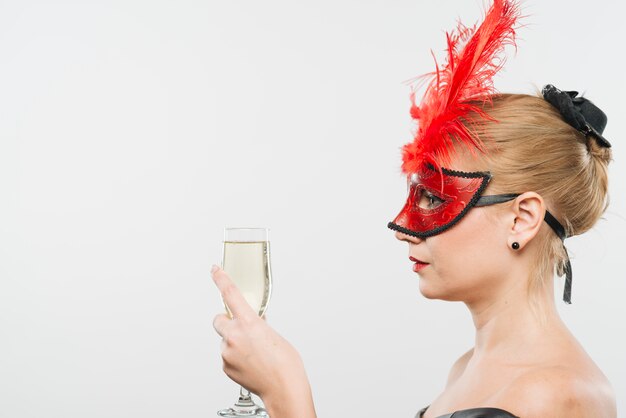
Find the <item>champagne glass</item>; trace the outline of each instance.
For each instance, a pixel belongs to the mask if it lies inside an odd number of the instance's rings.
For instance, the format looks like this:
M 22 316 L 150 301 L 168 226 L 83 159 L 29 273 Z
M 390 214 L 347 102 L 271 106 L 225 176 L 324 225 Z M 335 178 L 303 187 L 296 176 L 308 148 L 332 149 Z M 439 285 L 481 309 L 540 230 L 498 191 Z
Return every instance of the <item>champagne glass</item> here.
M 272 285 L 270 263 L 269 229 L 263 228 L 224 228 L 224 235 L 222 268 L 227 273 L 237 286 L 246 300 L 259 315 L 263 316 L 270 298 Z M 265 409 L 255 404 L 249 391 L 241 386 L 238 400 L 232 407 L 218 411 L 218 415 L 222 417 L 270 417 Z M 226 304 L 224 304 L 228 313 L 232 318 L 232 314 Z

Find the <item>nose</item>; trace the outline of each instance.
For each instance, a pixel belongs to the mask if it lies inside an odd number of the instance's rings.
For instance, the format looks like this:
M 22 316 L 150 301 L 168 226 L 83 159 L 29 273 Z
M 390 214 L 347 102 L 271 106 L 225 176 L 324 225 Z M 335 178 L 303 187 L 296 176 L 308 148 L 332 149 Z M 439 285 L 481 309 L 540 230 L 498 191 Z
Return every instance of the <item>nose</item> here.
M 396 239 L 410 243 L 417 244 L 421 243 L 424 240 L 421 238 L 417 238 L 401 232 L 396 230 L 395 235 Z

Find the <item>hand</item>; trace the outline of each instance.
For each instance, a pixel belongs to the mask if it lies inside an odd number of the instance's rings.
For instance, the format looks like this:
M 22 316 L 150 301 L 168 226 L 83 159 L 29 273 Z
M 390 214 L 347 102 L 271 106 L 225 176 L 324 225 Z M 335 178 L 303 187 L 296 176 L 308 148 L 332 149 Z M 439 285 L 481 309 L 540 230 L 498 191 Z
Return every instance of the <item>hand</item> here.
M 233 380 L 252 392 L 260 396 L 272 417 L 285 416 L 315 416 L 310 389 L 302 361 L 297 351 L 262 319 L 258 315 L 247 302 L 236 286 L 224 271 L 214 265 L 211 271 L 213 279 L 233 316 L 232 320 L 227 314 L 216 315 L 213 324 L 215 329 L 222 338 L 222 355 L 224 372 Z M 298 409 L 297 414 L 286 413 L 287 409 Z M 305 412 L 303 408 L 314 412 Z M 272 412 L 273 404 L 277 405 Z

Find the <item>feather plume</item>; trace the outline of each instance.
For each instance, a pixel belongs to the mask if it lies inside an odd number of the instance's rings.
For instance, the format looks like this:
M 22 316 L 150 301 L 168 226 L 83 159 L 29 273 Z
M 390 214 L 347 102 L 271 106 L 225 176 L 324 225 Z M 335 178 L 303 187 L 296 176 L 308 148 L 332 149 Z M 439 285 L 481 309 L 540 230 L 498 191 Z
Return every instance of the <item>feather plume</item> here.
M 515 26 L 519 18 L 519 7 L 515 0 L 495 0 L 480 26 L 466 27 L 460 21 L 455 31 L 446 34 L 447 42 L 447 55 L 445 64 L 441 69 L 436 63 L 436 70 L 421 77 L 430 78 L 420 105 L 415 103 L 415 89 L 411 96 L 411 116 L 418 121 L 419 125 L 413 141 L 403 147 L 403 157 L 402 172 L 413 173 L 425 162 L 440 168 L 439 163 L 449 164 L 454 144 L 461 144 L 466 147 L 473 153 L 484 152 L 483 144 L 471 128 L 470 121 L 466 119 L 468 114 L 475 113 L 485 119 L 491 119 L 477 103 L 487 103 L 491 101 L 491 96 L 497 93 L 493 85 L 493 77 L 503 66 L 506 58 L 503 53 L 506 45 L 515 45 Z

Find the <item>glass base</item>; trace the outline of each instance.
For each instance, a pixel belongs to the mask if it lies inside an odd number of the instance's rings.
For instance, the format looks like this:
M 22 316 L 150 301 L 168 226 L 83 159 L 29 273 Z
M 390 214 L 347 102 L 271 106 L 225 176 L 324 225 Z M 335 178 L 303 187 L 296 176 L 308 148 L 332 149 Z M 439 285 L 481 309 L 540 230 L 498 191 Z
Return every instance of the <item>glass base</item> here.
M 267 411 L 263 408 L 257 405 L 253 401 L 250 396 L 240 396 L 239 400 L 233 407 L 221 410 L 217 412 L 218 416 L 227 418 L 248 417 L 258 417 L 269 418 Z
M 230 408 L 218 411 L 218 416 L 227 418 L 250 417 L 258 417 L 269 418 L 269 416 L 264 408 L 257 406 L 254 410 L 244 411 L 238 409 Z

